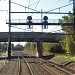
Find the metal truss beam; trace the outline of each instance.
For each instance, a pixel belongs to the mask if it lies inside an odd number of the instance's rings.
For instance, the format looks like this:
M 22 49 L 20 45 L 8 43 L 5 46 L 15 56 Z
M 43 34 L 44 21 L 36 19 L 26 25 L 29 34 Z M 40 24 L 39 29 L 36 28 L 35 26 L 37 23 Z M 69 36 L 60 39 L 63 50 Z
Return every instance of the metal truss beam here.
M 48 25 L 54 25 L 67 26 L 71 26 L 75 24 L 73 23 L 62 23 L 64 24 L 60 23 L 48 23 Z M 29 25 L 26 23 L 11 23 L 11 25 Z M 43 23 L 32 23 L 32 25 L 43 25 Z M 5 23 L 8 24 L 10 23 Z
M 41 14 L 39 13 L 46 14 L 73 14 L 73 13 L 61 12 L 9 12 L 12 13 L 32 13 L 37 14 L 35 13 L 39 14 L 37 13 Z

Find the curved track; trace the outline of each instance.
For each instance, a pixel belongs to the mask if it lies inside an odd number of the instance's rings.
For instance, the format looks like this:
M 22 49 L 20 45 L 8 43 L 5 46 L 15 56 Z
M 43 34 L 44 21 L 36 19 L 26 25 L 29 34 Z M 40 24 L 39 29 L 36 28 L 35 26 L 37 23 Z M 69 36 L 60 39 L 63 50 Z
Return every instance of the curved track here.
M 46 61 L 47 60 L 44 60 L 40 58 L 35 58 L 29 57 L 25 58 L 25 57 L 21 55 L 21 67 L 20 71 L 21 71 L 19 75 L 73 75 L 72 73 L 61 68 L 57 66 L 56 65 Z M 24 67 L 24 65 L 25 65 L 25 66 Z M 25 71 L 25 74 L 24 73 Z M 27 72 L 27 73 L 26 74 L 26 72 Z M 23 74 L 21 74 L 21 73 L 22 73 Z

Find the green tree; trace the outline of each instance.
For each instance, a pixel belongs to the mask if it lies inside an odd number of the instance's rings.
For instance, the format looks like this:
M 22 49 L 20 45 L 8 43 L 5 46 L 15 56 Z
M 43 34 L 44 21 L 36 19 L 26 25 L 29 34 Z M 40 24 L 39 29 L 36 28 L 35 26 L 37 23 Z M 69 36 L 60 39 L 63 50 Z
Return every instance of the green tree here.
M 65 49 L 67 54 L 70 55 L 74 56 L 75 52 L 74 47 L 75 46 L 74 41 L 74 34 L 73 36 L 74 32 L 74 28 L 71 24 L 70 26 L 66 25 L 68 26 L 62 26 L 62 30 L 66 32 L 64 33 L 68 34 L 64 36 L 65 40 L 64 38 L 63 43 L 65 47 Z M 62 18 L 59 22 L 63 24 L 64 23 L 74 23 L 74 21 L 73 14 L 69 14 L 66 16 L 62 16 Z M 70 13 L 70 12 L 69 11 L 69 13 Z

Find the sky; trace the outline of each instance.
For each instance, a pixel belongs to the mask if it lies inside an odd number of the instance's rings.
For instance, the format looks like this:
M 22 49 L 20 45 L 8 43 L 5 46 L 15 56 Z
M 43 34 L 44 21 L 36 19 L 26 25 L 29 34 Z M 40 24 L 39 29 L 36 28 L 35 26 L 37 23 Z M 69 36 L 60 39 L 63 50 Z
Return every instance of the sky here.
M 67 5 L 73 3 L 73 1 L 67 0 L 11 0 L 12 4 L 11 2 L 11 11 L 21 11 L 25 12 L 26 11 L 30 12 L 30 11 L 34 12 L 35 11 L 31 10 L 32 9 L 34 9 L 38 11 L 42 11 L 45 12 L 56 8 L 61 7 L 65 5 Z M 9 0 L 0 0 L 0 32 L 8 32 L 8 24 L 6 24 L 6 20 L 10 19 L 9 18 Z M 48 26 L 48 29 L 43 29 L 43 31 L 41 27 L 43 26 L 33 26 L 33 29 L 27 29 L 27 26 L 17 26 L 14 28 L 15 27 L 11 27 L 11 31 L 14 32 L 14 31 L 18 32 L 22 31 L 20 32 L 33 32 L 31 31 L 38 32 L 43 32 L 41 31 L 46 32 L 53 32 L 61 30 L 61 27 L 60 26 L 56 27 L 58 26 Z M 25 14 L 11 14 L 11 18 L 14 19 L 27 19 L 27 16 L 32 16 L 32 19 L 41 19 L 41 14 L 27 14 L 23 13 Z M 63 15 L 66 15 L 64 14 L 60 15 L 56 14 L 43 14 L 42 17 L 42 19 L 45 15 L 48 16 L 48 19 L 61 19 Z M 64 12 L 68 13 L 70 10 L 72 13 L 73 5 L 69 5 L 71 6 L 64 7 L 60 9 L 60 12 Z M 51 11 L 49 12 L 59 12 L 58 8 L 57 10 Z M 26 8 L 24 7 L 28 7 L 31 8 L 31 9 Z M 17 27 L 21 28 L 19 29 L 15 28 Z M 19 20 L 16 20 L 17 23 Z M 21 20 L 21 21 L 25 22 L 22 20 Z

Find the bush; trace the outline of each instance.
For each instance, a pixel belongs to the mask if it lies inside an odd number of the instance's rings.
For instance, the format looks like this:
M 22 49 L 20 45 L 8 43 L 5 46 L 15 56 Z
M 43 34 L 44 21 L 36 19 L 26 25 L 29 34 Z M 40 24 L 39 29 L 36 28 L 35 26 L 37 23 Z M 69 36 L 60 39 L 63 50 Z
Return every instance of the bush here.
M 50 53 L 62 53 L 60 54 L 65 53 L 65 50 L 63 50 L 61 45 L 59 44 L 57 44 L 52 47 L 51 48 Z

